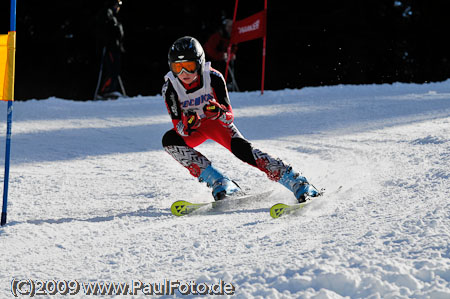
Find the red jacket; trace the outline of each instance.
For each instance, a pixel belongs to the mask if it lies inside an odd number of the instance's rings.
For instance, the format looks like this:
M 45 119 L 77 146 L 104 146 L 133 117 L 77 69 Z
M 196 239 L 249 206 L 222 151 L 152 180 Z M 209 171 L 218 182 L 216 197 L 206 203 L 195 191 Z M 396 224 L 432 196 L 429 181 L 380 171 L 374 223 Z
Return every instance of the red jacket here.
M 224 37 L 222 33 L 219 31 L 212 35 L 204 45 L 204 49 L 209 59 L 213 61 L 224 61 L 225 57 L 224 54 L 227 53 L 228 47 L 230 42 L 230 38 Z M 232 56 L 232 60 L 235 55 L 237 50 L 237 46 L 233 45 L 231 50 Z

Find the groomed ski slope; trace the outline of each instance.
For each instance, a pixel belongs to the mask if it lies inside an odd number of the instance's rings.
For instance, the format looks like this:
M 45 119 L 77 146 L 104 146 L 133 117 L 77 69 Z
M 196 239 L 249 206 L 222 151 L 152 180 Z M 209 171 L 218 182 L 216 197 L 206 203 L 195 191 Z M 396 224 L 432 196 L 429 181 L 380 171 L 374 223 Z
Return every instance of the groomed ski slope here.
M 206 142 L 197 149 L 248 191 L 274 189 L 274 194 L 269 198 L 218 213 L 207 213 L 178 218 L 169 214 L 172 201 L 183 199 L 198 202 L 211 199 L 211 194 L 205 185 L 199 183 L 161 148 L 161 137 L 172 125 L 161 96 L 139 97 L 111 101 L 77 102 L 54 98 L 14 103 L 11 171 L 7 226 L 0 228 L 0 298 L 12 298 L 11 280 L 20 279 L 90 282 L 162 283 L 166 280 L 213 284 L 223 281 L 236 287 L 234 298 L 450 298 L 450 81 L 438 83 L 324 87 L 277 91 L 230 93 L 238 129 L 258 148 L 284 160 L 306 176 L 315 186 L 329 190 L 327 195 L 313 203 L 298 216 L 270 219 L 269 208 L 277 202 L 294 203 L 294 198 L 284 187 L 268 180 L 263 173 L 240 161 L 217 144 Z M 2 119 L 2 132 L 6 131 L 6 103 L 1 103 Z M 58 296 L 68 298 L 90 298 L 81 289 L 76 296 Z M 5 137 L 0 139 L 1 158 L 5 147 Z M 138 292 L 133 298 L 145 298 L 144 294 Z M 199 297 L 176 294 L 179 298 Z M 333 193 L 340 186 L 342 191 Z

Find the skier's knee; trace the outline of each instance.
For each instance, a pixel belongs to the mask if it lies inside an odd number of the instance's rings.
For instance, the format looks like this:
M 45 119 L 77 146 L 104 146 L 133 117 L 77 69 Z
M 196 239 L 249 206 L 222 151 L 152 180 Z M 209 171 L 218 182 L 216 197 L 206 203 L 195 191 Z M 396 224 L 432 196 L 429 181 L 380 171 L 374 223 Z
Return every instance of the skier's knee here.
M 232 138 L 231 141 L 231 150 L 234 155 L 241 160 L 251 165 L 256 166 L 256 162 L 253 155 L 252 147 L 251 143 L 246 140 L 242 138 L 236 137 L 238 138 Z
M 164 135 L 162 139 L 162 146 L 165 147 L 173 145 L 181 146 L 185 146 L 186 144 L 182 137 L 179 135 L 173 130 L 168 130 Z

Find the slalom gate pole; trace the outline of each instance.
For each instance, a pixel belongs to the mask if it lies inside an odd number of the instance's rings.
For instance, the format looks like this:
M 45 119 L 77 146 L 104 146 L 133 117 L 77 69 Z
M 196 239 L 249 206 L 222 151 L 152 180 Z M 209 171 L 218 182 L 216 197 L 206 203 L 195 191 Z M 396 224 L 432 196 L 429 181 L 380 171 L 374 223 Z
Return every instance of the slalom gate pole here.
M 263 38 L 263 43 L 262 62 L 262 69 L 261 88 L 261 95 L 263 95 L 264 91 L 265 72 L 265 68 L 266 52 L 266 44 L 267 30 L 266 28 L 266 32 Z M 265 0 L 264 9 L 266 13 L 266 23 L 265 25 L 267 29 L 267 0 Z
M 103 70 L 104 58 L 105 60 L 106 47 L 103 47 L 102 52 L 100 64 L 100 68 L 99 73 L 98 80 L 95 91 L 93 100 L 97 100 L 99 88 L 101 83 L 102 76 Z
M 1 226 L 5 226 L 7 219 L 7 208 L 9 176 L 10 160 L 10 156 L 12 124 L 13 99 L 8 100 L 7 115 L 7 127 L 6 138 L 5 161 L 4 188 L 3 191 L 3 203 L 2 207 L 1 220 L 0 222 Z M 16 0 L 11 0 L 10 17 L 10 31 L 16 32 Z
M 13 101 L 8 101 L 7 116 L 7 128 L 6 139 L 5 160 L 4 179 L 3 198 L 3 202 L 1 218 L 1 226 L 5 226 L 7 219 L 7 206 L 9 182 L 10 157 L 11 139 L 12 116 L 13 105 L 12 104 Z

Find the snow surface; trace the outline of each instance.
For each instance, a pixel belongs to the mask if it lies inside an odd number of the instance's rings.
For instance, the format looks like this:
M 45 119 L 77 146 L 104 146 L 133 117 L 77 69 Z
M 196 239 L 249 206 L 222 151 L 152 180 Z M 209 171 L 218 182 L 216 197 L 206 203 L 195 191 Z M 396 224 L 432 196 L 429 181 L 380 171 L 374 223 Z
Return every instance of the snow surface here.
M 12 278 L 43 280 L 76 280 L 80 282 L 129 282 L 136 281 L 161 283 L 165 280 L 214 284 L 222 280 L 235 286 L 237 298 L 450 298 L 450 80 L 441 83 L 319 87 L 294 90 L 236 93 L 230 93 L 238 128 L 258 148 L 284 160 L 306 176 L 313 184 L 330 192 L 296 216 L 274 219 L 269 216 L 269 208 L 277 202 L 294 203 L 295 199 L 286 188 L 267 179 L 263 173 L 239 160 L 215 143 L 207 142 L 197 148 L 248 191 L 276 190 L 270 198 L 220 212 L 209 212 L 180 218 L 171 215 L 170 206 L 174 200 L 184 199 L 199 202 L 213 198 L 206 186 L 199 183 L 161 148 L 161 137 L 172 126 L 161 96 L 139 97 L 111 101 L 77 102 L 54 98 L 14 103 L 11 171 L 7 226 L 0 228 L 0 298 L 12 298 L 11 284 Z M 6 131 L 6 103 L 1 103 L 4 114 L 1 133 Z M 1 138 L 0 150 L 4 151 L 5 138 Z M 59 296 L 83 298 L 81 290 L 77 296 Z M 342 191 L 333 193 L 340 186 Z

